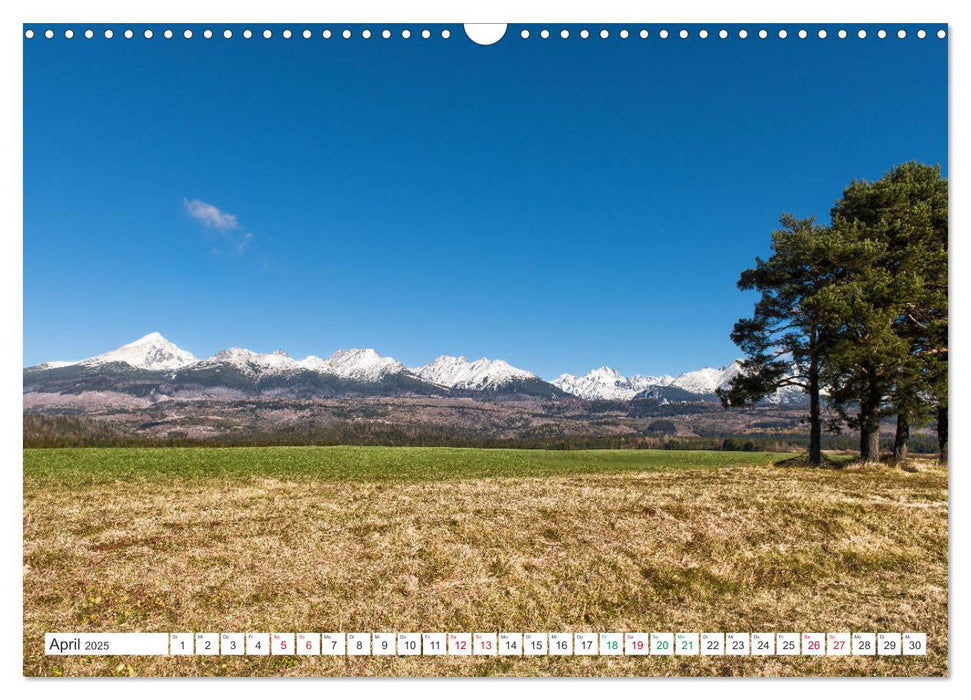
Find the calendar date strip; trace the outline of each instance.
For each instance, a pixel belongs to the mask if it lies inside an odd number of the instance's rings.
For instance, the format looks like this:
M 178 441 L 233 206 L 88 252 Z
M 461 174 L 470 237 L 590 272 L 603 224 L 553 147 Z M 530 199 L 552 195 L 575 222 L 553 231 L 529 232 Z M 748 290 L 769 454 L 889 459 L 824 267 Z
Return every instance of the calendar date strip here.
M 260 633 L 198 632 L 144 633 L 68 633 L 45 633 L 45 654 L 55 656 L 99 656 L 122 655 L 172 656 L 502 656 L 800 656 L 922 656 L 927 654 L 926 633 L 909 632 L 666 632 L 479 632 L 475 633 L 405 632 Z

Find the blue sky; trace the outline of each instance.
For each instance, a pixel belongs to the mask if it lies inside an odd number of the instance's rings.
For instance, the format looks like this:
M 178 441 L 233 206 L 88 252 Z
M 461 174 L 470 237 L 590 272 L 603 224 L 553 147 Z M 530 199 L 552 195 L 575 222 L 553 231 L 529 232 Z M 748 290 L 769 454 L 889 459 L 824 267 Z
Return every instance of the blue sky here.
M 888 37 L 838 40 L 832 26 L 827 40 L 774 37 L 738 39 L 697 38 L 661 40 L 649 24 L 650 39 L 580 39 L 536 36 L 522 41 L 517 25 L 494 47 L 477 47 L 455 26 L 450 39 L 399 39 L 380 38 L 322 39 L 318 24 L 312 40 L 279 38 L 221 39 L 221 24 L 215 39 L 173 37 L 122 39 L 84 38 L 24 41 L 24 364 L 89 356 L 157 330 L 200 357 L 232 345 L 302 356 L 367 345 L 414 366 L 443 353 L 498 357 L 547 377 L 608 364 L 627 374 L 675 373 L 729 362 L 740 354 L 728 337 L 734 320 L 750 312 L 753 297 L 734 288 L 739 272 L 767 251 L 769 234 L 783 211 L 824 219 L 843 187 L 856 177 L 877 178 L 893 164 L 914 159 L 947 167 L 947 40 Z

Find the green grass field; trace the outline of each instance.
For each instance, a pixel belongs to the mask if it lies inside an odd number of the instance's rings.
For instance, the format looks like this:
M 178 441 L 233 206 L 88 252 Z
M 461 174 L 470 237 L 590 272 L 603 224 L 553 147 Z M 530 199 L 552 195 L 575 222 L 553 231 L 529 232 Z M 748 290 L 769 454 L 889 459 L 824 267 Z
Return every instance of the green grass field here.
M 266 477 L 307 478 L 328 481 L 429 481 L 507 477 L 536 477 L 724 467 L 769 464 L 787 456 L 761 452 L 724 452 L 641 450 L 604 450 L 560 451 L 508 449 L 382 447 L 318 447 L 182 448 L 155 448 L 27 449 L 24 453 L 25 478 L 31 482 L 82 486 L 116 480 L 172 478 L 193 479 L 237 479 L 257 476 Z
M 654 451 L 564 451 L 341 447 L 337 448 L 205 448 L 24 450 L 24 674 L 35 675 L 942 675 L 947 673 L 947 471 L 927 462 L 916 473 L 886 468 L 807 469 L 777 466 L 786 454 Z M 45 657 L 41 648 L 44 631 L 390 631 L 920 631 L 928 633 L 928 656 L 903 658 L 734 657 L 466 658 Z

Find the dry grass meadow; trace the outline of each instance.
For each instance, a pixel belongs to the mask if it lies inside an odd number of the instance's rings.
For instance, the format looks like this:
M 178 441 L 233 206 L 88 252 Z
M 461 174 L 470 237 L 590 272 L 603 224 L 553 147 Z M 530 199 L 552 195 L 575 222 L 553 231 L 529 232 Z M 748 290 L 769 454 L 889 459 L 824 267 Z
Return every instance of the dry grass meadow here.
M 947 674 L 947 471 L 926 463 L 916 473 L 886 468 L 819 470 L 776 466 L 777 455 L 732 453 L 562 452 L 396 448 L 313 448 L 26 450 L 24 478 L 24 674 L 31 676 L 565 675 L 632 676 L 687 675 L 858 675 L 919 676 Z M 926 631 L 930 653 L 925 657 L 470 657 L 45 657 L 44 631 L 497 631 Z

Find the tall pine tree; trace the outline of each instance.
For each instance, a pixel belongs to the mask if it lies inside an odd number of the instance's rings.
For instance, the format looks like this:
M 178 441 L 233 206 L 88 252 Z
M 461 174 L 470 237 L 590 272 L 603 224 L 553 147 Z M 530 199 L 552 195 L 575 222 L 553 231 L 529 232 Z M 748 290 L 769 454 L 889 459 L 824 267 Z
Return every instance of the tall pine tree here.
M 738 282 L 739 290 L 756 290 L 760 294 L 751 317 L 739 320 L 734 327 L 731 338 L 746 354 L 741 370 L 726 390 L 718 390 L 724 405 L 740 406 L 755 403 L 782 387 L 795 386 L 802 388 L 809 395 L 809 462 L 815 465 L 821 464 L 821 371 L 826 340 L 823 318 L 815 300 L 816 295 L 833 282 L 831 238 L 827 229 L 815 224 L 814 218 L 800 219 L 786 213 L 780 219 L 781 229 L 772 232 L 772 255 L 764 260 L 757 257 L 755 267 L 743 271 Z
M 844 243 L 841 264 L 846 270 L 825 294 L 831 344 L 827 349 L 830 358 L 825 375 L 833 390 L 829 399 L 848 420 L 861 431 L 861 459 L 868 462 L 879 458 L 879 427 L 882 416 L 896 415 L 898 427 L 893 451 L 899 460 L 906 457 L 911 422 L 922 419 L 932 406 L 936 409 L 942 456 L 946 459 L 947 405 L 947 183 L 938 168 L 910 162 L 895 168 L 875 182 L 853 181 L 831 211 L 832 229 Z

